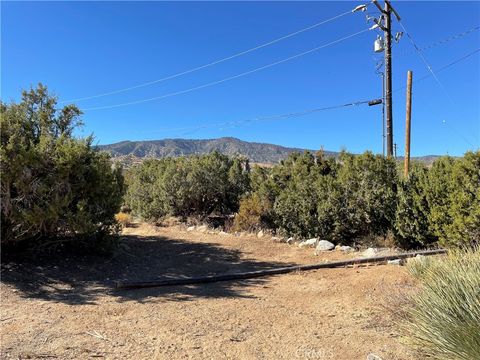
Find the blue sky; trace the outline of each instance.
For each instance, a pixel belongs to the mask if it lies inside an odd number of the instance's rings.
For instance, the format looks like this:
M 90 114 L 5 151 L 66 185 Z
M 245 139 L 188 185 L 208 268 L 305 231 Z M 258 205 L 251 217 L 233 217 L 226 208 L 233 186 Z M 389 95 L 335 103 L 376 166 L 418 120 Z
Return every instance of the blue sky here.
M 361 2 L 71 2 L 3 2 L 1 20 L 1 97 L 3 101 L 18 100 L 21 90 L 41 82 L 59 97 L 60 101 L 90 96 L 140 84 L 200 66 L 267 42 L 352 9 Z M 120 141 L 171 138 L 210 138 L 233 136 L 245 140 L 316 149 L 338 150 L 382 152 L 381 106 L 371 107 L 363 105 L 313 113 L 302 117 L 221 125 L 221 123 L 319 108 L 381 97 L 381 81 L 375 70 L 376 60 L 381 56 L 372 52 L 376 31 L 370 31 L 293 60 L 213 86 L 154 101 L 103 110 L 86 110 L 83 116 L 85 125 L 78 135 L 95 134 L 97 142 L 102 144 Z M 480 141 L 480 57 L 478 53 L 436 74 L 443 88 L 431 77 L 413 84 L 412 155 L 443 154 L 459 155 L 468 149 L 478 149 Z M 367 28 L 364 13 L 355 13 L 237 58 L 167 81 L 121 93 L 77 102 L 81 109 L 107 106 L 159 96 L 199 86 L 245 72 L 317 47 Z M 420 48 L 480 25 L 480 2 L 421 2 L 395 1 L 394 5 L 402 17 L 402 22 Z M 405 131 L 405 87 L 407 70 L 414 70 L 414 80 L 430 74 L 405 35 L 393 49 L 394 89 L 402 88 L 394 93 L 394 141 L 398 143 L 399 155 L 403 154 Z M 434 71 L 480 48 L 480 34 L 478 30 L 454 40 L 423 51 Z M 394 30 L 400 30 L 399 24 L 394 21 Z

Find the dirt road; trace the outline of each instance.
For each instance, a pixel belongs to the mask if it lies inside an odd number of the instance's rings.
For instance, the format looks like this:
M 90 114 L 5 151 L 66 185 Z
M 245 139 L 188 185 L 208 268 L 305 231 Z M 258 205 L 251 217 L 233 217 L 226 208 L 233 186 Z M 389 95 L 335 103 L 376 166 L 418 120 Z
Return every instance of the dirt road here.
M 112 281 L 120 279 L 131 280 L 153 279 L 160 276 L 191 276 L 259 269 L 289 264 L 303 264 L 352 257 L 338 252 L 315 256 L 312 249 L 301 249 L 297 246 L 274 242 L 268 237 L 261 238 L 191 232 L 174 227 L 162 228 L 141 225 L 124 231 L 121 249 L 115 257 L 108 259 L 88 256 L 72 259 L 33 258 L 21 265 L 13 262 L 2 263 L 1 354 L 4 359 L 30 358 L 79 359 L 101 358 L 116 359 L 365 359 L 369 353 L 375 353 L 385 359 L 410 359 L 407 349 L 401 345 L 393 323 L 384 305 L 390 295 L 410 285 L 410 280 L 403 268 L 394 266 L 376 266 L 312 271 L 244 281 L 123 291 L 111 290 Z

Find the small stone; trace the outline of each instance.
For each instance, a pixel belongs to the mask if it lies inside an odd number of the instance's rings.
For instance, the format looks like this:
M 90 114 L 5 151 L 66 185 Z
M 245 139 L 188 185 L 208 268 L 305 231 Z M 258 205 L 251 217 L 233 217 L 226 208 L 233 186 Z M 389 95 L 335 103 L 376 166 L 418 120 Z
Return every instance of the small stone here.
M 382 358 L 377 355 L 376 355 L 372 353 L 371 353 L 367 355 L 367 360 L 382 360 Z
M 261 230 L 257 233 L 257 237 L 260 238 L 261 238 L 265 235 L 264 234 L 263 230 Z
M 290 238 L 286 239 L 286 243 L 289 244 L 291 244 L 296 241 L 295 240 L 293 237 L 288 237 Z
M 207 225 L 203 225 L 199 226 L 195 229 L 198 231 L 202 232 L 206 232 L 208 229 Z
M 402 264 L 402 260 L 400 259 L 395 259 L 393 260 L 388 260 L 387 263 L 389 265 L 393 265 L 400 266 Z
M 317 245 L 316 247 L 316 251 L 318 252 L 325 251 L 330 251 L 334 249 L 335 247 L 336 246 L 332 243 L 326 240 L 320 240 Z
M 187 231 L 191 232 L 189 231 L 194 231 L 195 230 L 195 226 L 191 226 L 187 228 Z
M 311 247 L 315 246 L 317 242 L 317 238 L 311 238 L 313 239 L 306 240 L 299 243 L 299 247 L 301 248 L 306 247 Z
M 220 231 L 218 234 L 221 236 L 228 236 L 229 234 L 228 233 L 224 231 Z
M 369 248 L 362 253 L 362 257 L 364 257 L 368 258 L 376 256 L 378 253 L 378 249 L 374 248 Z
M 353 247 L 349 246 L 340 246 L 338 250 L 345 252 L 353 252 L 356 250 Z

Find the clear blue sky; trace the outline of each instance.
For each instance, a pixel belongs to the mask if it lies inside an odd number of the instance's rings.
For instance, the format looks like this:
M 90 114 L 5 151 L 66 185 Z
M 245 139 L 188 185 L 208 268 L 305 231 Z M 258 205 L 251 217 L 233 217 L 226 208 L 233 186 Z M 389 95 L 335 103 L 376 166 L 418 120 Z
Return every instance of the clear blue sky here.
M 352 9 L 361 2 L 74 2 L 3 2 L 1 20 L 1 97 L 3 101 L 18 100 L 20 90 L 42 82 L 62 100 L 94 95 L 144 83 L 199 66 L 253 47 Z M 353 152 L 382 151 L 381 107 L 360 106 L 319 112 L 305 116 L 273 121 L 255 121 L 240 125 L 197 127 L 207 123 L 219 123 L 298 111 L 381 97 L 381 80 L 375 73 L 374 31 L 370 31 L 332 46 L 275 66 L 213 86 L 155 101 L 110 109 L 85 111 L 83 118 L 86 125 L 78 135 L 95 134 L 97 143 L 181 137 L 188 138 L 210 138 L 232 136 L 249 141 L 268 142 L 289 146 L 335 150 L 346 148 Z M 444 92 L 433 77 L 413 84 L 412 155 L 445 154 L 459 155 L 466 150 L 480 147 L 480 57 L 477 53 L 467 59 L 436 74 L 448 93 Z M 157 84 L 114 95 L 77 102 L 81 109 L 110 105 L 149 98 L 187 89 L 235 75 L 297 54 L 367 28 L 364 13 L 355 13 L 272 45 L 208 68 Z M 419 46 L 423 47 L 479 25 L 480 21 L 480 3 L 476 1 L 464 2 L 397 2 L 393 3 L 402 17 L 403 23 Z M 456 40 L 425 50 L 424 55 L 435 70 L 471 52 L 480 47 L 480 31 L 475 31 Z M 405 35 L 393 50 L 394 88 L 405 86 L 407 69 L 413 70 L 415 79 L 430 74 Z M 401 156 L 404 147 L 405 89 L 394 92 L 394 135 Z M 400 30 L 399 25 L 394 21 L 394 30 Z

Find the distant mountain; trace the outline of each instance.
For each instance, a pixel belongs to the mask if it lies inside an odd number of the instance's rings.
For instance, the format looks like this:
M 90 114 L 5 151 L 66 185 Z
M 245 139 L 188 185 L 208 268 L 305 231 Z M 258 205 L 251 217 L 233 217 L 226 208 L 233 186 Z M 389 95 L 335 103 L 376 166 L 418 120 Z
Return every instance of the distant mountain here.
M 216 139 L 170 139 L 146 141 L 125 141 L 112 144 L 97 146 L 100 150 L 109 152 L 115 161 L 119 161 L 125 164 L 130 164 L 139 162 L 146 158 L 154 158 L 175 157 L 196 154 L 206 154 L 216 150 L 226 155 L 242 155 L 248 157 L 252 163 L 274 164 L 285 158 L 292 152 L 302 152 L 308 149 L 295 148 L 291 148 L 278 145 L 243 141 L 239 139 L 231 137 L 224 137 Z M 439 156 L 429 155 L 427 156 L 412 158 L 430 164 Z M 337 156 L 339 152 L 325 151 L 326 156 Z
M 170 139 L 147 141 L 127 141 L 106 145 L 98 145 L 99 149 L 110 153 L 113 157 L 150 158 L 176 157 L 185 155 L 200 154 L 206 154 L 216 150 L 226 155 L 242 155 L 248 157 L 252 162 L 269 164 L 276 163 L 285 158 L 292 152 L 302 152 L 306 149 L 284 147 L 277 145 L 262 143 L 249 142 L 230 137 L 222 137 L 224 138 L 202 140 L 188 139 Z M 327 155 L 335 156 L 338 153 L 326 151 Z

